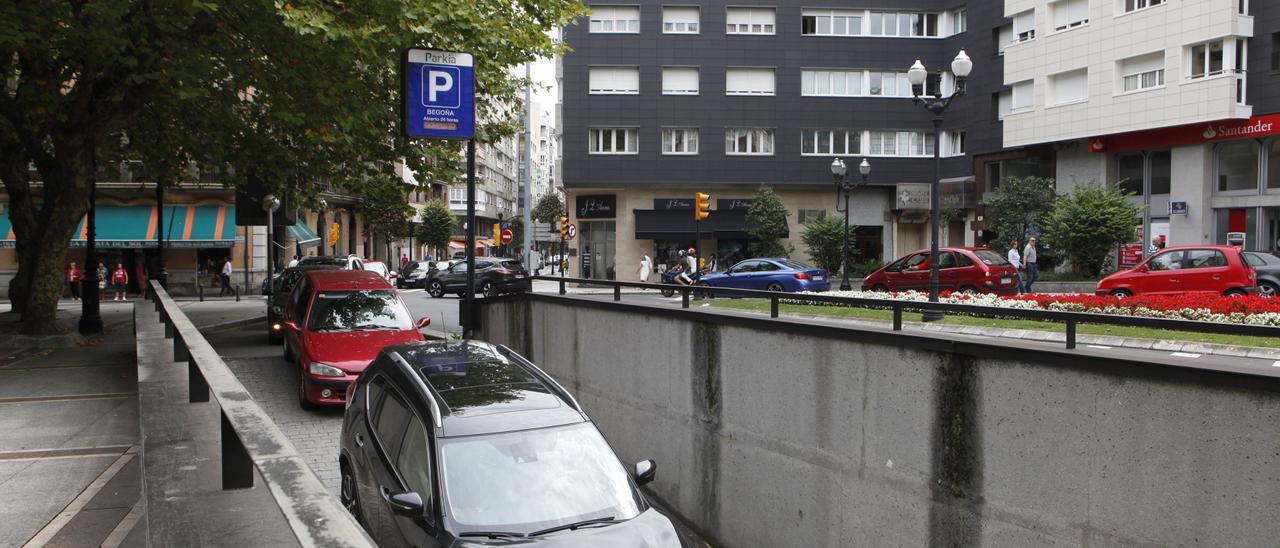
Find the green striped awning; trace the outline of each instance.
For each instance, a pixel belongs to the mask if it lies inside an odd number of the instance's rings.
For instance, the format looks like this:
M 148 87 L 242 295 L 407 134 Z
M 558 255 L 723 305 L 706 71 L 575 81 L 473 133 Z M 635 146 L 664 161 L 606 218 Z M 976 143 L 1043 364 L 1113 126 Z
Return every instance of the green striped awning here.
M 167 248 L 231 248 L 235 243 L 234 205 L 172 205 L 163 207 L 163 226 Z M 103 248 L 146 248 L 155 246 L 161 216 L 155 206 L 98 205 L 96 209 L 96 246 Z M 9 215 L 10 204 L 5 203 L 0 214 L 0 233 L 5 237 L 0 242 L 0 247 L 14 247 L 14 236 Z M 87 214 L 77 225 L 69 243 L 70 247 L 85 247 L 87 238 Z
M 303 246 L 319 245 L 321 239 L 312 228 L 303 223 L 288 226 L 288 231 L 295 241 L 296 245 Z

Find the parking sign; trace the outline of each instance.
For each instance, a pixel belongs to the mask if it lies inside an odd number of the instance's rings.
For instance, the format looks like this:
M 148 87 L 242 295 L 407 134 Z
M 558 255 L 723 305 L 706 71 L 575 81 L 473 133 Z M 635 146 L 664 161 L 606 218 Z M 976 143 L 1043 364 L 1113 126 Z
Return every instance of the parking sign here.
M 474 133 L 474 71 L 472 54 L 422 49 L 408 49 L 406 53 L 402 69 L 402 122 L 405 134 L 412 138 L 471 139 Z

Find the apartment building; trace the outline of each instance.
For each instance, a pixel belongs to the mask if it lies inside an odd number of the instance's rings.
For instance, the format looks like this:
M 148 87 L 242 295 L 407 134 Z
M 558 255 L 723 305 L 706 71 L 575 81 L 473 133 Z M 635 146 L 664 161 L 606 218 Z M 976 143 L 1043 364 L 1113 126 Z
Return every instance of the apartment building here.
M 511 136 L 492 143 L 477 143 L 476 148 L 476 219 L 477 223 L 476 246 L 484 255 L 494 245 L 491 228 L 493 224 L 518 215 L 520 153 L 518 136 Z M 458 217 L 456 241 L 452 245 L 455 252 L 464 249 L 464 226 L 466 221 L 467 199 L 467 183 L 463 178 L 448 186 L 449 207 Z

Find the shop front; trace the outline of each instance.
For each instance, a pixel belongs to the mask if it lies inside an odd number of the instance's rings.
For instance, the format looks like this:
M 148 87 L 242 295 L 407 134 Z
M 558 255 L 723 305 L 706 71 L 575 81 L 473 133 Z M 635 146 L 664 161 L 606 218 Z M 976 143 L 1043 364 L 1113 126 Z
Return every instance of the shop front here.
M 584 279 L 617 280 L 619 267 L 617 263 L 617 194 L 590 194 L 576 196 L 574 213 L 577 221 L 578 275 Z

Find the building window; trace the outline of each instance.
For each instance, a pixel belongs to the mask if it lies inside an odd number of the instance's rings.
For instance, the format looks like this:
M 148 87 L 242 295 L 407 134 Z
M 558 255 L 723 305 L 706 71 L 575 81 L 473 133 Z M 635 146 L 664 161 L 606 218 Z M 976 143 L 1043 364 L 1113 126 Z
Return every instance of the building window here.
M 941 156 L 962 156 L 966 154 L 965 150 L 966 132 L 962 131 L 947 131 L 942 133 L 942 147 Z
M 869 36 L 938 37 L 938 13 L 911 13 L 871 11 L 869 17 Z
M 1164 52 L 1157 52 L 1135 57 L 1120 61 L 1121 87 L 1121 93 L 1158 88 L 1164 86 Z
M 1013 84 L 1011 94 L 1010 113 L 1017 113 L 1029 110 L 1034 107 L 1034 88 L 1032 79 L 1025 81 Z
M 698 6 L 664 6 L 663 11 L 663 34 L 699 34 L 699 16 L 700 14 Z
M 638 129 L 632 128 L 598 128 L 591 129 L 589 134 L 591 154 L 636 154 L 638 142 Z
M 826 217 L 826 210 L 818 209 L 798 209 L 797 212 L 798 213 L 797 218 L 799 224 L 805 224 L 822 219 Z
M 752 95 L 771 96 L 775 94 L 775 71 L 771 68 L 749 68 L 731 67 L 726 69 L 726 95 Z
M 868 132 L 869 148 L 869 156 L 896 156 L 911 157 L 932 156 L 934 152 L 932 133 L 913 131 L 888 131 L 874 130 Z
M 908 97 L 912 96 L 910 83 L 905 72 L 873 72 L 870 72 L 868 77 L 869 85 L 868 94 L 874 96 Z
M 804 10 L 802 22 L 802 34 L 807 35 L 834 36 L 854 36 L 861 35 L 863 30 L 863 19 L 865 15 L 865 10 Z
M 951 26 L 950 31 L 951 35 L 962 33 L 967 31 L 967 10 L 963 8 L 950 12 L 950 22 Z
M 1048 104 L 1055 105 L 1063 105 L 1088 101 L 1088 88 L 1087 69 L 1079 69 L 1049 76 L 1049 89 L 1051 96 Z
M 865 94 L 863 90 L 864 71 L 836 71 L 802 70 L 801 95 L 808 96 L 857 96 Z
M 639 94 L 639 67 L 589 67 L 589 94 Z
M 997 55 L 1002 56 L 1007 46 L 1013 43 L 1013 28 L 1011 24 L 1007 24 L 993 29 L 993 39 L 995 42 L 995 48 Z
M 1089 23 L 1088 0 L 1058 0 L 1050 5 L 1051 12 L 1053 16 L 1054 26 L 1055 31 L 1061 31 L 1085 25 Z
M 1164 0 L 1123 0 L 1124 10 L 1126 13 L 1149 7 L 1160 5 L 1164 3 Z
M 1188 77 L 1193 79 L 1222 74 L 1224 70 L 1223 40 L 1218 40 L 1209 43 L 1194 45 L 1189 48 L 1189 66 Z
M 1280 32 L 1276 32 L 1271 34 L 1271 45 L 1272 45 L 1270 61 L 1270 66 L 1272 71 L 1280 71 Z
M 820 130 L 802 130 L 802 155 L 830 156 L 835 155 L 852 155 L 861 154 L 861 144 L 862 130 L 837 129 L 833 130 L 822 129 Z
M 1280 139 L 1274 139 L 1267 143 L 1268 154 L 1266 188 L 1270 190 L 1280 190 Z
M 664 128 L 662 131 L 662 150 L 663 154 L 672 155 L 693 155 L 698 153 L 698 138 L 699 132 L 697 128 Z
M 663 67 L 663 86 L 662 93 L 670 95 L 697 95 L 699 92 L 699 69 L 695 67 Z
M 1035 38 L 1035 19 L 1034 10 L 1028 10 L 1014 15 L 1012 30 L 1013 36 L 1012 40 L 1014 43 L 1027 41 Z
M 995 115 L 995 120 L 1001 120 L 1011 113 L 1012 105 L 1012 90 L 1006 90 L 992 94 L 992 111 Z
M 1258 144 L 1252 140 L 1240 140 L 1225 143 L 1219 146 L 1217 152 L 1217 161 L 1218 191 L 1241 191 L 1256 190 L 1258 186 Z
M 748 34 L 771 35 L 775 34 L 775 10 L 771 8 L 727 8 L 726 13 L 726 34 Z
M 589 27 L 589 33 L 639 33 L 640 8 L 636 6 L 591 6 L 591 11 Z
M 726 155 L 772 155 L 774 151 L 774 130 L 763 128 L 726 128 Z

